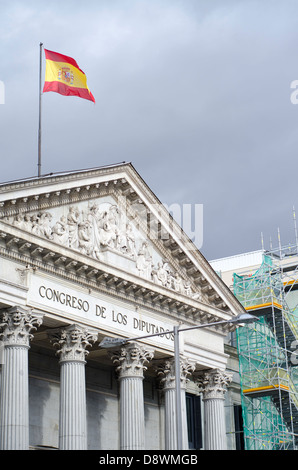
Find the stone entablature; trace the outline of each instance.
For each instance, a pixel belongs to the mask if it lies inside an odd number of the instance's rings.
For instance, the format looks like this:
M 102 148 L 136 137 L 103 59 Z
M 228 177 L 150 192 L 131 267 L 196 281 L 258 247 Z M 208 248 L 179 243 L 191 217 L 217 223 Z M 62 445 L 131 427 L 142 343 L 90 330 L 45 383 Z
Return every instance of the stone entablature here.
M 186 296 L 121 269 L 82 254 L 62 245 L 54 244 L 50 241 L 42 238 L 0 221 L 0 254 L 9 260 L 16 261 L 21 268 L 17 268 L 20 285 L 25 287 L 30 278 L 30 273 L 47 273 L 52 276 L 56 276 L 95 291 L 105 293 L 127 301 L 132 300 L 140 306 L 149 307 L 157 312 L 162 312 L 169 317 L 191 322 L 205 323 L 229 318 L 229 314 L 211 305 L 199 301 L 195 298 Z M 222 331 L 229 331 L 230 327 L 226 325 Z

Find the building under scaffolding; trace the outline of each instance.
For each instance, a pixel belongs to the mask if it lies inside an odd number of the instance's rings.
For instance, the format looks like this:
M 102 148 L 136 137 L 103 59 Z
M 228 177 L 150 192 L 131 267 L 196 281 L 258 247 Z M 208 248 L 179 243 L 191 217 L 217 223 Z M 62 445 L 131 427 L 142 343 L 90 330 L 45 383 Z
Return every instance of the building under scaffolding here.
M 237 298 L 248 311 L 260 318 L 254 323 L 237 328 L 237 343 L 239 359 L 239 370 L 241 386 L 243 425 L 245 449 L 250 450 L 298 449 L 298 261 L 297 250 L 287 246 L 276 251 L 254 253 L 261 261 L 257 269 L 255 267 L 243 271 L 233 272 L 230 286 Z M 217 267 L 215 262 L 212 267 Z

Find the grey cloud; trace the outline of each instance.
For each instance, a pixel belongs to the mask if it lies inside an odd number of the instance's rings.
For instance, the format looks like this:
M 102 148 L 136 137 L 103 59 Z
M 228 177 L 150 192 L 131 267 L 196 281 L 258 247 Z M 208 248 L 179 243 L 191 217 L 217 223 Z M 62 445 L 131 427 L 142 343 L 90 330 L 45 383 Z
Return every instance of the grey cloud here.
M 68 98 L 52 93 L 43 94 L 43 172 L 92 167 L 120 161 L 131 161 L 159 199 L 167 203 L 199 203 L 204 205 L 204 234 L 203 255 L 212 259 L 261 248 L 260 232 L 268 246 L 270 234 L 276 241 L 277 226 L 281 229 L 282 240 L 285 244 L 293 241 L 292 206 L 298 203 L 296 184 L 296 162 L 298 107 L 290 102 L 290 82 L 298 78 L 297 37 L 298 2 L 252 1 L 119 1 L 59 2 L 19 1 L 0 2 L 2 14 L 0 39 L 2 43 L 0 77 L 6 84 L 6 105 L 0 105 L 1 135 L 2 181 L 34 175 L 37 171 L 38 78 L 39 42 L 43 40 L 45 47 L 74 57 L 87 75 L 88 84 L 96 99 L 96 105 L 76 98 Z

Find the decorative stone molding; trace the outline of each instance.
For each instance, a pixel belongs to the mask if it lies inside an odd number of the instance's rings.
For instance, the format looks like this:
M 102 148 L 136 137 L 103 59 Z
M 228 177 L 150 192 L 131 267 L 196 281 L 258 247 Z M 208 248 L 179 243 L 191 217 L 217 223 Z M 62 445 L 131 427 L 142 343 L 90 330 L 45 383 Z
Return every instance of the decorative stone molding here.
M 174 358 L 173 358 L 160 362 L 156 367 L 157 376 L 160 378 L 160 383 L 164 390 L 169 389 L 174 389 L 176 381 L 175 378 L 175 362 Z M 186 385 L 189 380 L 188 376 L 192 374 L 195 369 L 195 363 L 194 363 L 183 357 L 180 357 L 180 380 L 182 388 L 186 388 Z
M 150 348 L 141 345 L 136 342 L 127 345 L 118 350 L 111 353 L 111 358 L 114 365 L 116 365 L 116 371 L 118 374 L 120 379 L 127 377 L 138 377 L 142 378 L 144 371 L 148 369 L 144 364 L 153 359 L 154 355 L 154 350 Z
M 27 286 L 28 282 L 28 273 L 33 270 L 29 267 L 24 267 L 26 268 L 17 268 L 15 269 L 17 274 L 18 274 L 19 280 L 21 285 L 26 286 Z M 24 243 L 23 246 L 26 245 L 27 245 L 27 249 L 30 245 L 29 243 Z M 19 251 L 21 252 L 23 251 L 21 246 L 20 245 Z
M 60 362 L 73 361 L 85 362 L 85 358 L 89 353 L 86 348 L 91 346 L 97 339 L 97 333 L 79 325 L 74 324 L 64 328 L 54 330 L 49 332 L 49 337 L 52 343 L 57 349 L 57 354 L 60 358 Z
M 32 331 L 36 330 L 42 323 L 42 316 L 37 314 L 33 314 L 32 312 L 18 306 L 15 306 L 1 313 L 0 322 L 0 338 L 5 345 L 17 345 L 22 346 L 29 347 L 30 340 L 33 338 Z
M 226 388 L 231 381 L 232 381 L 233 373 L 222 371 L 218 369 L 209 370 L 200 374 L 196 375 L 196 380 L 199 390 L 199 391 L 203 393 L 203 398 L 206 400 L 214 398 L 215 399 L 223 399 L 226 392 Z
M 67 206 L 67 214 L 57 214 L 51 210 L 40 210 L 30 213 L 20 212 L 8 218 L 9 224 L 22 230 L 60 245 L 72 249 L 97 260 L 110 263 L 116 266 L 120 263 L 116 255 L 125 257 L 127 266 L 131 266 L 130 270 L 143 278 L 181 294 L 202 299 L 204 298 L 198 287 L 195 293 L 192 288 L 188 279 L 184 278 L 174 269 L 170 266 L 168 260 L 162 258 L 158 261 L 154 261 L 152 250 L 147 240 L 143 238 L 130 221 L 126 214 L 121 211 L 118 204 L 105 203 L 100 200 L 87 201 L 74 205 Z M 12 239 L 7 243 L 17 243 L 17 239 Z M 27 245 L 22 246 L 24 250 L 31 247 Z

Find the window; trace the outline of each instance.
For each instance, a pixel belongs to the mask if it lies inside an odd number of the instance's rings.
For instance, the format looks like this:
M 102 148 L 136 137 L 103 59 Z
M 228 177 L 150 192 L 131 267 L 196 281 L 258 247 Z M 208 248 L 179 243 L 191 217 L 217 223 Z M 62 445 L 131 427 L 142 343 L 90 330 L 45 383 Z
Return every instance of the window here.
M 198 450 L 202 448 L 202 436 L 201 413 L 201 403 L 200 396 L 196 396 L 188 393 L 186 395 L 186 408 L 187 414 L 188 434 L 189 450 Z
M 243 450 L 245 449 L 244 444 L 243 421 L 242 414 L 242 409 L 241 405 L 234 405 L 234 413 L 235 433 L 235 438 L 236 450 Z

